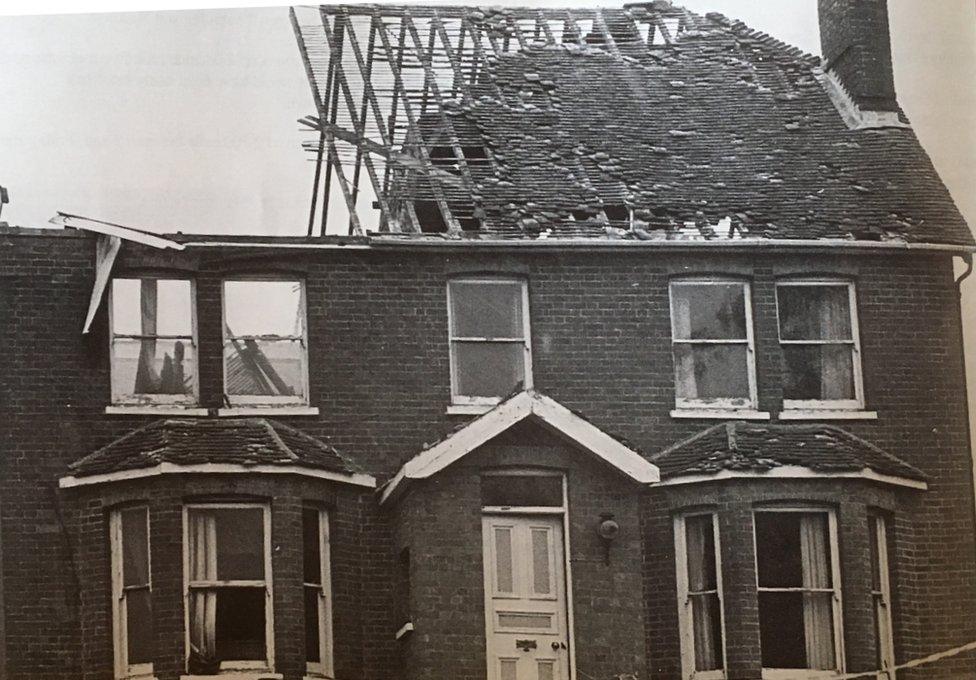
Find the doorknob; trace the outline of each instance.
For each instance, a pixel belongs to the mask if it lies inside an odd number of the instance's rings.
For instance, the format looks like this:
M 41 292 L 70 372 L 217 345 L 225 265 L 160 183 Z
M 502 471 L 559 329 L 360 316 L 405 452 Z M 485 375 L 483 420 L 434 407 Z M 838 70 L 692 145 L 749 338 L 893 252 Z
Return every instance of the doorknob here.
M 563 650 L 567 649 L 566 643 L 560 642 L 555 641 L 551 643 L 551 647 L 554 651 L 558 651 L 559 649 L 563 649 Z

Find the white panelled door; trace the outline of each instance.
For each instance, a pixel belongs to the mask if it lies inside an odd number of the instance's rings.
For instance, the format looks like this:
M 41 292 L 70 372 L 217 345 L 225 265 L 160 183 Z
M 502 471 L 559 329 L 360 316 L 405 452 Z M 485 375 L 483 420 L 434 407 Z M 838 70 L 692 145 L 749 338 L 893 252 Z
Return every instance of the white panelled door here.
M 486 515 L 483 520 L 488 671 L 488 680 L 569 680 L 569 637 L 567 619 L 562 517 Z

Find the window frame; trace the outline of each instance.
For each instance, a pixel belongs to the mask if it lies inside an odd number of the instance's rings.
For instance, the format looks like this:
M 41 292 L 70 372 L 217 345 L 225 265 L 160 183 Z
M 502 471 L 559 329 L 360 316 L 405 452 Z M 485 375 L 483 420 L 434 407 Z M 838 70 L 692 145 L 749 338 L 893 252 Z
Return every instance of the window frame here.
M 200 382 L 199 377 L 199 349 L 198 334 L 196 280 L 188 276 L 157 274 L 141 275 L 140 274 L 112 276 L 108 292 L 109 379 L 112 406 L 171 406 L 190 407 L 199 405 Z M 194 380 L 192 394 L 120 394 L 116 392 L 113 375 L 116 363 L 115 342 L 117 338 L 138 340 L 143 339 L 170 340 L 189 340 L 193 353 L 193 362 Z M 114 288 L 116 280 L 136 280 L 141 282 L 146 280 L 165 281 L 188 281 L 190 289 L 189 309 L 192 333 L 188 336 L 180 335 L 170 335 L 116 334 L 114 326 Z
M 525 278 L 514 277 L 472 276 L 451 277 L 447 283 L 448 347 L 450 370 L 451 396 L 451 406 L 460 406 L 491 407 L 501 402 L 505 396 L 497 397 L 469 396 L 460 394 L 458 388 L 458 363 L 455 359 L 454 347 L 456 343 L 487 343 L 510 344 L 520 343 L 523 348 L 523 374 L 522 379 L 523 391 L 533 388 L 532 365 L 531 322 L 529 305 L 528 282 Z M 452 287 L 455 283 L 490 285 L 519 285 L 521 292 L 522 314 L 522 338 L 455 337 Z
M 758 612 L 758 595 L 762 592 L 811 592 L 811 589 L 800 587 L 762 587 L 759 582 L 759 549 L 756 525 L 757 514 L 766 513 L 792 513 L 813 514 L 818 513 L 827 515 L 828 537 L 831 556 L 830 566 L 832 586 L 831 590 L 832 620 L 835 663 L 835 669 L 822 670 L 806 668 L 802 669 L 762 668 L 762 680 L 818 680 L 834 677 L 845 672 L 842 587 L 837 513 L 834 508 L 820 505 L 812 505 L 795 504 L 780 506 L 759 507 L 753 508 L 753 537 L 755 581 L 757 593 L 757 614 Z M 760 659 L 762 651 L 762 644 L 760 639 Z M 825 592 L 819 588 L 816 592 Z
M 309 662 L 306 657 L 306 675 L 310 677 L 331 678 L 334 674 L 334 642 L 333 627 L 334 623 L 333 608 L 334 591 L 333 590 L 331 564 L 331 529 L 328 510 L 312 505 L 303 505 L 303 511 L 310 509 L 318 512 L 319 535 L 320 584 L 305 583 L 303 573 L 303 589 L 310 587 L 317 587 L 319 592 L 318 602 L 319 662 Z
M 888 530 L 889 522 L 887 517 L 879 512 L 869 512 L 869 540 L 875 543 L 878 563 L 879 589 L 875 590 L 873 586 L 873 573 L 871 592 L 873 613 L 876 618 L 877 638 L 875 642 L 878 646 L 877 655 L 880 660 L 879 677 L 888 680 L 895 680 L 895 668 L 896 664 L 893 629 L 892 596 L 890 581 L 890 566 L 888 550 L 889 534 Z
M 274 602 L 271 537 L 271 509 L 269 503 L 253 502 L 199 502 L 184 504 L 182 511 L 183 531 L 182 535 L 183 549 L 183 598 L 184 620 L 184 668 L 188 666 L 191 648 L 190 631 L 190 604 L 191 588 L 240 587 L 255 587 L 263 583 L 265 590 L 265 640 L 266 658 L 263 664 L 260 660 L 232 660 L 221 662 L 221 667 L 217 677 L 227 671 L 242 671 L 273 672 L 275 664 L 274 643 Z M 190 571 L 189 514 L 191 510 L 226 509 L 261 509 L 263 518 L 264 582 L 235 580 L 227 581 L 204 581 L 190 582 Z
M 125 596 L 128 589 L 124 585 L 123 567 L 124 541 L 122 530 L 122 511 L 144 507 L 146 516 L 147 560 L 147 583 L 144 587 L 149 591 L 151 599 L 152 587 L 152 576 L 150 514 L 148 504 L 137 504 L 112 508 L 109 517 L 113 638 L 114 652 L 114 678 L 132 680 L 139 678 L 152 678 L 154 673 L 153 663 L 128 664 L 127 600 Z
M 684 511 L 675 515 L 673 521 L 674 531 L 680 652 L 682 672 L 682 678 L 686 680 L 724 680 L 727 676 L 727 661 L 724 587 L 722 569 L 721 544 L 718 513 L 713 510 Z M 719 603 L 720 628 L 721 632 L 722 668 L 708 671 L 697 671 L 694 638 L 694 621 L 688 582 L 688 564 L 686 522 L 690 518 L 710 516 L 712 520 L 713 540 L 715 556 L 716 590 Z
M 841 400 L 805 400 L 783 399 L 783 411 L 859 411 L 865 407 L 862 362 L 856 289 L 856 285 L 854 281 L 839 278 L 819 277 L 817 278 L 800 278 L 777 281 L 775 285 L 777 325 L 777 338 L 781 348 L 788 345 L 802 346 L 823 345 L 841 345 L 850 346 L 852 362 L 852 378 L 854 390 L 854 398 Z M 851 340 L 846 341 L 828 340 L 784 340 L 782 336 L 782 325 L 780 319 L 780 305 L 779 292 L 781 287 L 842 287 L 847 287 L 851 333 Z M 784 360 L 784 374 L 787 373 Z
M 712 410 L 741 411 L 751 411 L 758 408 L 758 390 L 756 373 L 755 340 L 750 281 L 731 277 L 672 278 L 668 285 L 670 320 L 671 350 L 673 369 L 675 400 L 675 408 L 680 411 Z M 742 285 L 744 310 L 745 338 L 741 340 L 717 339 L 680 339 L 676 336 L 674 287 L 683 285 L 696 286 L 707 285 Z M 692 399 L 679 397 L 679 383 L 678 362 L 675 350 L 678 344 L 691 345 L 746 345 L 748 397 L 705 399 L 698 398 Z
M 253 275 L 255 276 L 234 276 L 221 279 L 221 343 L 222 391 L 224 399 L 232 407 L 266 407 L 289 406 L 306 406 L 310 405 L 309 381 L 308 314 L 307 309 L 306 282 L 303 277 L 295 276 Z M 228 334 L 226 284 L 235 282 L 254 283 L 295 283 L 299 285 L 299 311 L 302 331 L 300 335 L 290 336 L 273 336 L 275 340 L 288 339 L 299 341 L 302 352 L 302 388 L 303 396 L 299 397 L 284 395 L 233 395 L 228 392 L 226 348 L 231 338 Z M 268 335 L 234 335 L 233 339 L 268 339 L 272 337 Z

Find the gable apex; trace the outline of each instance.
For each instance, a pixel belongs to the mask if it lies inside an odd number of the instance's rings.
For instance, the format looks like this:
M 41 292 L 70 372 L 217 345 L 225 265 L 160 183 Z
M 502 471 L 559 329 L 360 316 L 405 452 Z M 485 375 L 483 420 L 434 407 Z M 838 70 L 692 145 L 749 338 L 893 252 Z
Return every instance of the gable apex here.
M 441 471 L 523 420 L 533 418 L 602 460 L 627 477 L 640 484 L 650 484 L 660 481 L 659 469 L 634 450 L 551 398 L 533 390 L 527 390 L 513 396 L 436 444 L 426 449 L 404 464 L 399 471 L 382 489 L 380 502 L 384 503 L 397 493 L 399 487 L 407 480 L 426 479 Z

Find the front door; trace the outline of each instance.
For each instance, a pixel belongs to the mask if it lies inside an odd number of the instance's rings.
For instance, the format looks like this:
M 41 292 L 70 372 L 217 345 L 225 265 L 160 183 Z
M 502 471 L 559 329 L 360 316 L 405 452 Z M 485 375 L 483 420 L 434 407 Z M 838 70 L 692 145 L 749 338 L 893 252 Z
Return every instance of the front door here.
M 486 628 L 488 667 L 488 680 L 569 680 L 569 637 L 567 619 L 562 520 L 560 516 L 528 516 L 486 515 L 483 521 L 486 607 Z

